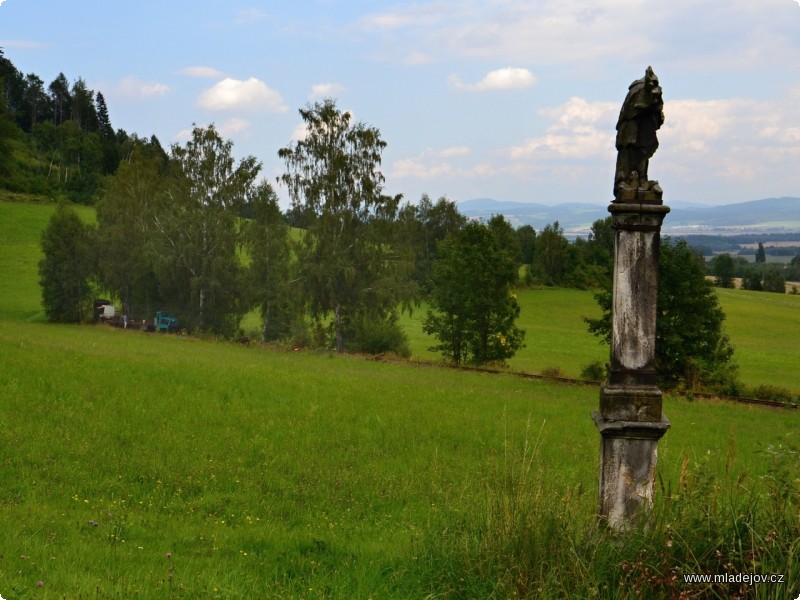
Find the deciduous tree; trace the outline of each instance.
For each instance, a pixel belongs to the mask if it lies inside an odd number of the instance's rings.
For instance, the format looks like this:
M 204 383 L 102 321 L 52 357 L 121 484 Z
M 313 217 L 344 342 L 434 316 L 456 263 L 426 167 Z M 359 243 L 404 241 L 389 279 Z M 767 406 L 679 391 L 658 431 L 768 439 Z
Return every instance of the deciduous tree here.
M 515 322 L 521 311 L 512 287 L 517 279 L 517 268 L 515 260 L 501 246 L 493 232 L 484 223 L 472 222 L 447 237 L 439 246 L 440 256 L 434 266 L 434 285 L 430 301 L 431 308 L 424 321 L 423 328 L 425 332 L 436 337 L 439 343 L 431 349 L 439 352 L 456 364 L 467 363 L 479 364 L 496 361 L 503 361 L 513 356 L 523 343 L 525 332 L 516 326 Z
M 666 240 L 661 243 L 657 305 L 656 348 L 656 365 L 660 386 L 671 389 L 681 382 L 691 387 L 698 385 L 718 387 L 730 382 L 734 376 L 736 368 L 733 358 L 734 351 L 723 329 L 725 317 L 713 287 L 705 278 L 705 268 L 701 264 L 701 260 L 683 240 L 676 242 Z M 611 332 L 611 291 L 609 287 L 595 295 L 604 312 L 600 319 L 586 319 L 590 331 L 609 344 Z
M 563 283 L 569 269 L 570 257 L 569 243 L 564 236 L 563 230 L 557 221 L 547 225 L 537 234 L 532 271 L 535 278 L 546 285 L 559 285 Z
M 734 278 L 736 270 L 736 266 L 734 261 L 730 254 L 725 253 L 717 256 L 712 260 L 712 272 L 716 278 L 716 282 L 718 286 L 731 289 L 734 285 Z
M 40 283 L 42 290 L 42 303 L 48 319 L 64 322 L 82 322 L 92 313 L 90 308 L 92 291 L 90 280 L 94 273 L 95 258 L 91 228 L 84 224 L 74 210 L 63 204 L 59 204 L 42 235 L 42 248 L 44 257 L 39 264 Z
M 170 184 L 165 159 L 142 146 L 136 149 L 130 159 L 121 165 L 117 173 L 110 181 L 107 189 L 97 207 L 98 231 L 97 239 L 98 269 L 104 288 L 120 299 L 124 309 L 130 316 L 149 318 L 162 303 L 155 267 L 160 245 L 155 224 L 159 214 L 159 208 L 165 204 L 164 195 Z
M 522 263 L 528 265 L 532 264 L 534 257 L 536 238 L 536 230 L 530 225 L 521 225 L 516 231 L 521 250 Z
M 172 149 L 173 180 L 157 210 L 155 221 L 161 242 L 156 265 L 163 291 L 167 292 L 190 327 L 226 335 L 234 334 L 246 306 L 243 295 L 242 270 L 237 254 L 239 238 L 236 222 L 240 209 L 252 195 L 260 165 L 251 155 L 236 164 L 232 154 L 232 142 L 223 140 L 212 124 L 207 128 L 194 127 L 190 140 L 184 146 L 174 145 Z
M 71 98 L 69 82 L 63 73 L 59 73 L 59 75 L 52 81 L 48 87 L 52 108 L 53 120 L 55 125 L 61 125 L 66 120 L 70 118 L 71 112 Z
M 262 182 L 257 188 L 251 200 L 253 218 L 243 226 L 247 227 L 245 232 L 246 244 L 251 262 L 248 273 L 250 293 L 254 304 L 259 307 L 262 319 L 262 339 L 267 340 L 276 340 L 286 336 L 289 332 L 292 319 L 295 314 L 296 299 L 290 281 L 290 260 L 289 229 L 283 219 L 274 189 L 266 182 Z
M 339 110 L 331 98 L 299 110 L 306 127 L 306 137 L 279 151 L 279 157 L 286 162 L 286 171 L 278 180 L 287 186 L 294 207 L 311 221 L 297 250 L 303 294 L 311 316 L 318 323 L 331 314 L 334 344 L 338 351 L 344 350 L 348 340 L 353 338 L 355 324 L 366 319 L 388 323 L 393 319 L 398 303 L 409 291 L 407 275 L 411 265 L 397 258 L 389 238 L 382 235 L 396 216 L 400 198 L 383 195 L 384 176 L 380 170 L 382 152 L 386 145 L 378 129 L 361 123 L 353 123 L 349 112 Z

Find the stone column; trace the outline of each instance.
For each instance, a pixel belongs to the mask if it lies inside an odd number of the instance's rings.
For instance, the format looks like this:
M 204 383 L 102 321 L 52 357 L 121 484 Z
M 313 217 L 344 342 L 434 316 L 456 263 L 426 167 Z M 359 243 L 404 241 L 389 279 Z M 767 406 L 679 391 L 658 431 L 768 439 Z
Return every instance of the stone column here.
M 615 231 L 615 254 L 613 282 L 611 353 L 608 377 L 600 391 L 600 410 L 591 413 L 601 435 L 599 513 L 611 528 L 623 529 L 638 512 L 652 503 L 658 441 L 671 425 L 662 412 L 662 394 L 656 383 L 654 364 L 660 228 L 669 208 L 661 204 L 660 198 L 640 199 L 646 194 L 639 190 L 638 201 L 615 201 L 609 207 Z

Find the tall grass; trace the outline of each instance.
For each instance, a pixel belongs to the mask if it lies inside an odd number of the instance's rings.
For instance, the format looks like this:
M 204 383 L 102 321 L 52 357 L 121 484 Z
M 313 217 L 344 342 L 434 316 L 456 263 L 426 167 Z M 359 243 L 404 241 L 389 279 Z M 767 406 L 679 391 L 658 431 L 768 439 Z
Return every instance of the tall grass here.
M 419 568 L 433 598 L 719 598 L 795 598 L 800 592 L 800 464 L 796 447 L 782 439 L 764 449 L 769 466 L 766 477 L 753 477 L 736 459 L 735 439 L 731 437 L 722 474 L 707 456 L 697 462 L 684 455 L 678 481 L 659 480 L 660 488 L 654 507 L 623 534 L 602 529 L 587 510 L 584 488 L 554 485 L 538 462 L 538 445 L 527 438 L 521 449 L 504 460 L 501 473 L 489 473 L 483 481 L 484 500 L 463 517 L 446 519 L 429 530 L 428 535 L 421 543 Z M 700 583 L 686 580 L 687 575 L 725 576 L 730 579 Z M 741 575 L 780 576 L 782 580 L 756 584 Z
M 595 523 L 599 436 L 588 414 L 598 403 L 595 389 L 419 366 L 385 364 L 310 352 L 285 352 L 92 326 L 56 326 L 38 322 L 35 243 L 29 229 L 43 226 L 47 219 L 34 209 L 0 203 L 0 228 L 11 232 L 0 243 L 0 595 L 6 598 L 225 598 L 712 597 L 797 597 L 798 590 L 798 431 L 800 416 L 795 412 L 666 397 L 665 410 L 673 425 L 659 445 L 657 504 L 637 529 L 622 537 L 603 532 Z M 530 354 L 513 367 L 533 371 L 561 365 L 568 376 L 606 350 L 585 333 L 579 313 L 593 310 L 592 294 L 568 290 L 530 290 L 521 295 Z M 787 574 L 786 587 L 761 585 L 755 590 L 682 584 L 683 573 L 736 571 Z M 759 315 L 749 313 L 731 332 L 757 343 L 763 329 L 744 322 L 781 314 L 783 326 L 771 331 L 776 349 L 791 345 L 795 304 L 775 304 Z M 774 373 L 791 379 L 797 368 L 779 359 Z M 741 310 L 771 295 L 743 296 Z
M 610 550 L 593 537 L 599 437 L 588 414 L 598 401 L 593 389 L 407 365 L 392 365 L 312 353 L 280 352 L 99 327 L 0 322 L 0 454 L 4 478 L 0 490 L 0 593 L 5 597 L 221 597 L 484 597 L 560 585 L 561 593 L 594 585 L 606 563 L 591 562 Z M 798 429 L 798 415 L 766 409 L 667 399 L 665 410 L 674 424 L 660 444 L 661 499 L 678 489 L 684 458 L 703 463 L 721 484 L 729 480 L 725 467 L 732 430 L 740 469 L 754 483 L 770 476 L 772 462 L 762 450 Z

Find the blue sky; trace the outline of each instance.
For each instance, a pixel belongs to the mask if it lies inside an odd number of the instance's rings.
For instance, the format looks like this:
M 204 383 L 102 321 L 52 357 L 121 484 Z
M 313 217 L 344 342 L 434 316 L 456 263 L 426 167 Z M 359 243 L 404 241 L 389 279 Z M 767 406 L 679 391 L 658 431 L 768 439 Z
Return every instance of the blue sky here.
M 357 120 L 379 128 L 388 145 L 382 158 L 387 191 L 415 202 L 424 193 L 457 201 L 482 197 L 549 204 L 610 201 L 615 157 L 614 128 L 628 85 L 652 65 L 664 88 L 666 122 L 659 135 L 661 146 L 651 161 L 650 176 L 662 182 L 665 204 L 722 204 L 778 196 L 800 196 L 800 0 L 675 0 L 654 2 L 631 0 L 415 0 L 298 0 L 275 2 L 165 0 L 158 2 L 0 0 L 0 46 L 21 72 L 38 74 L 48 84 L 62 71 L 71 82 L 80 77 L 106 97 L 113 127 L 146 136 L 156 134 L 164 146 L 184 142 L 193 124 L 215 123 L 239 157 L 252 154 L 262 162 L 264 176 L 273 180 L 284 168 L 276 152 L 303 133 L 298 108 L 330 95 Z

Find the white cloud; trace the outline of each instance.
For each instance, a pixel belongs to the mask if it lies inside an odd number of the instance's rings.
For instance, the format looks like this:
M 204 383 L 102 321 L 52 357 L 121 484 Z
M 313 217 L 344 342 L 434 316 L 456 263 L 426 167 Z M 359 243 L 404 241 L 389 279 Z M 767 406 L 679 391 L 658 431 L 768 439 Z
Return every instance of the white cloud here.
M 429 4 L 409 3 L 391 11 L 373 14 L 361 19 L 359 23 L 366 31 L 382 34 L 402 30 L 402 35 L 392 39 L 401 57 L 412 51 L 442 59 L 469 57 L 517 62 L 534 60 L 541 64 L 585 63 L 599 57 L 623 54 L 622 48 L 636 47 L 638 54 L 645 54 L 654 47 L 653 32 L 657 27 L 661 13 L 657 8 L 644 6 L 643 1 L 597 0 L 590 8 L 582 1 L 547 0 L 535 2 L 527 0 L 506 0 L 494 2 L 479 0 L 441 0 Z
M 402 59 L 401 63 L 407 66 L 418 66 L 431 63 L 432 61 L 430 56 L 422 52 L 417 51 L 413 51 L 408 54 Z
M 589 102 L 583 98 L 573 97 L 563 105 L 553 108 L 542 109 L 539 113 L 553 122 L 543 134 L 526 140 L 520 145 L 511 148 L 506 152 L 514 160 L 565 158 L 582 159 L 593 157 L 606 157 L 614 151 L 615 120 L 620 106 L 609 102 Z
M 238 11 L 235 21 L 236 25 L 245 25 L 257 22 L 263 20 L 268 14 L 258 9 L 252 9 L 246 9 Z
M 311 98 L 318 97 L 331 97 L 341 93 L 345 90 L 344 86 L 336 83 L 323 83 L 319 84 L 316 84 L 312 86 Z
M 305 140 L 309 133 L 308 127 L 305 123 L 301 123 L 296 125 L 291 135 L 290 139 L 293 141 L 300 141 Z
M 182 143 L 192 139 L 192 129 L 182 129 L 176 133 L 173 137 L 173 141 L 176 143 Z
M 213 125 L 219 134 L 224 138 L 229 138 L 247 132 L 251 126 L 251 122 L 237 117 L 233 117 L 220 123 L 208 123 L 204 125 L 195 124 L 195 127 L 206 128 Z M 181 144 L 187 142 L 193 138 L 193 128 L 183 129 L 174 134 L 173 141 Z
M 113 91 L 119 96 L 136 99 L 165 95 L 170 91 L 170 87 L 163 83 L 148 81 L 144 81 L 132 76 L 124 78 L 114 86 Z
M 465 156 L 471 153 L 469 147 L 463 146 L 459 146 L 457 147 L 452 147 L 444 149 L 438 152 L 438 156 L 445 157 Z
M 211 67 L 198 66 L 184 68 L 180 72 L 181 74 L 192 77 L 205 78 L 219 78 L 223 76 L 223 73 L 216 69 Z
M 301 141 L 306 139 L 309 134 L 309 130 L 308 125 L 304 122 L 300 122 L 302 123 L 297 124 L 293 130 L 290 139 L 293 141 Z M 350 123 L 353 124 L 356 122 L 355 119 L 354 114 L 352 110 L 342 109 L 341 112 L 342 114 L 346 114 L 350 116 Z
M 198 105 L 211 111 L 234 110 L 256 111 L 263 110 L 280 113 L 288 111 L 288 107 L 284 104 L 281 95 L 270 88 L 263 82 L 252 77 L 246 80 L 238 80 L 230 78 L 226 78 L 219 82 L 215 86 L 201 94 L 198 100 Z
M 440 23 L 447 18 L 448 12 L 452 11 L 453 7 L 447 8 L 440 2 L 427 5 L 414 3 L 405 8 L 400 8 L 391 12 L 374 13 L 361 18 L 359 24 L 364 30 L 377 30 L 382 32 L 419 27 L 431 27 Z
M 726 184 L 761 180 L 766 185 L 780 181 L 792 188 L 791 178 L 800 155 L 800 122 L 795 109 L 797 99 L 791 93 L 779 100 L 768 101 L 738 98 L 707 100 L 685 99 L 665 103 L 665 123 L 659 135 L 660 145 L 659 154 L 663 158 L 667 172 L 672 173 L 689 182 L 718 182 Z
M 487 91 L 502 91 L 515 90 L 527 88 L 536 84 L 537 80 L 536 76 L 526 68 L 506 67 L 489 72 L 482 80 L 474 84 L 465 84 L 456 76 L 451 76 L 450 81 L 452 86 L 462 91 L 480 92 Z
M 397 160 L 392 164 L 391 177 L 401 179 L 431 180 L 442 177 L 464 177 L 487 176 L 492 169 L 485 165 L 465 167 L 454 164 L 451 159 L 467 156 L 471 151 L 467 146 L 459 146 L 439 150 L 427 149 L 418 155 Z
M 456 174 L 456 170 L 454 166 L 444 161 L 430 162 L 425 161 L 421 156 L 399 159 L 393 163 L 391 174 L 392 178 L 405 179 L 430 180 L 442 177 L 451 177 Z
M 599 66 L 606 72 L 610 66 L 601 62 L 612 58 L 619 67 L 646 61 L 656 65 L 670 64 L 684 72 L 704 73 L 716 67 L 730 68 L 732 64 L 757 68 L 760 64 L 774 69 L 776 56 L 789 63 L 800 45 L 792 4 L 787 0 L 729 0 L 723 3 L 716 0 L 673 0 L 664 4 L 640 0 L 541 0 L 534 2 L 527 0 L 438 0 L 430 3 L 404 2 L 392 10 L 369 15 L 358 22 L 362 29 L 377 36 L 384 47 L 383 57 L 395 61 L 414 51 L 443 61 L 467 57 L 506 62 L 591 69 Z
M 251 125 L 249 121 L 237 117 L 233 117 L 219 124 L 218 130 L 221 135 L 225 137 L 229 137 L 248 131 Z
M 9 48 L 32 49 L 42 48 L 47 46 L 47 44 L 41 42 L 30 40 L 26 40 L 11 39 L 7 40 L 0 40 L 0 48 L 8 49 Z

